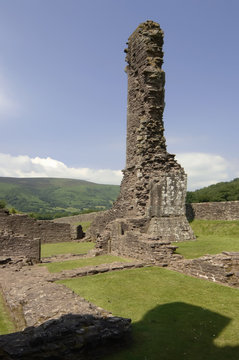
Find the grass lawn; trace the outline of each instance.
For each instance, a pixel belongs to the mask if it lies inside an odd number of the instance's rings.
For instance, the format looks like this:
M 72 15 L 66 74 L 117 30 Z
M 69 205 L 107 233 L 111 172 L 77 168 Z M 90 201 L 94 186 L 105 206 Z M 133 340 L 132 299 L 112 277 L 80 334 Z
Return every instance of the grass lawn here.
M 239 340 L 238 336 L 239 330 L 239 294 L 238 289 L 234 289 L 217 284 L 194 278 L 162 268 L 152 267 L 101 274 L 90 277 L 78 278 L 60 281 L 88 300 L 110 311 L 115 315 L 132 318 L 133 324 L 133 336 L 132 343 L 104 359 L 113 360 L 226 360 L 234 360 L 239 359 Z
M 95 244 L 91 242 L 62 242 L 60 243 L 56 243 L 42 244 L 41 247 L 41 257 L 48 257 L 56 255 L 65 254 L 85 254 L 90 250 L 94 248 Z
M 239 221 L 197 220 L 195 220 L 190 224 L 194 232 L 197 237 L 197 241 L 189 241 L 185 242 L 173 243 L 178 246 L 177 253 L 182 255 L 186 258 L 194 258 L 202 256 L 206 254 L 217 254 L 223 251 L 232 251 L 239 252 Z
M 14 331 L 14 325 L 11 320 L 9 312 L 4 303 L 1 293 L 0 294 L 0 335 L 6 334 L 10 333 Z
M 107 264 L 115 262 L 128 262 L 132 261 L 132 260 L 111 255 L 101 255 L 103 256 L 92 257 L 94 258 L 89 258 L 74 260 L 69 260 L 61 262 L 57 262 L 42 264 L 39 266 L 47 266 L 48 270 L 53 273 L 62 271 L 63 270 L 67 270 L 74 269 L 91 265 L 93 266 L 103 264 Z

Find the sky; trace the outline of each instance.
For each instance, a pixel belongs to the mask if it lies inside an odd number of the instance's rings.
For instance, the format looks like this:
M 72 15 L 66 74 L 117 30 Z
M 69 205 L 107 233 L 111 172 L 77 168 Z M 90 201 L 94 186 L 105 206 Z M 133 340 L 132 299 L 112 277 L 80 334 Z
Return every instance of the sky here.
M 164 123 L 168 152 L 173 153 L 188 174 L 188 189 L 193 190 L 222 181 L 229 181 L 239 176 L 238 136 L 239 132 L 239 20 L 239 0 L 43 0 L 0 0 L 0 176 L 21 177 L 58 177 L 82 179 L 98 183 L 119 184 L 122 177 L 121 169 L 125 168 L 126 146 L 127 80 L 124 49 L 128 38 L 140 23 L 150 19 L 159 23 L 164 32 L 164 70 L 166 74 Z

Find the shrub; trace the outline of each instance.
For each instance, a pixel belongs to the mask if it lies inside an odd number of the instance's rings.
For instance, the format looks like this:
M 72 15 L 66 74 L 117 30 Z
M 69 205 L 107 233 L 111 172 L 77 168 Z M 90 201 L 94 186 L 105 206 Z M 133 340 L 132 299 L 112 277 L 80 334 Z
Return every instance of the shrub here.
M 0 209 L 5 208 L 7 204 L 5 200 L 0 200 Z

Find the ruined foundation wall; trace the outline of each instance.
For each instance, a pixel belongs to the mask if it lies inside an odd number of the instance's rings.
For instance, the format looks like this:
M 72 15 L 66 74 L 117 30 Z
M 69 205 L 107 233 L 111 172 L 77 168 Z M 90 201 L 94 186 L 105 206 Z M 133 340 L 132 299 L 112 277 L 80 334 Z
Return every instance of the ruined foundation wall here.
M 206 255 L 202 257 L 190 260 L 185 259 L 175 262 L 171 263 L 170 267 L 175 270 L 191 276 L 197 277 L 235 287 L 239 287 L 239 253 L 225 252 L 215 255 Z
M 39 238 L 30 239 L 26 236 L 19 236 L 6 232 L 8 231 L 1 232 L 0 230 L 0 257 L 5 257 L 24 258 L 28 259 L 34 262 L 40 262 L 40 249 L 41 243 Z
M 41 243 L 45 243 L 62 242 L 72 241 L 71 230 L 71 226 L 68 224 L 60 224 L 54 223 L 50 221 L 38 221 L 29 217 L 28 215 L 21 215 L 15 214 L 11 215 L 5 210 L 0 210 L 0 230 L 13 232 L 14 234 L 23 235 L 30 239 L 37 238 L 41 238 Z
M 76 223 L 85 222 L 90 222 L 94 220 L 97 216 L 104 214 L 107 210 L 106 211 L 92 212 L 93 213 L 82 214 L 71 216 L 59 218 L 52 220 L 52 222 L 57 223 L 67 223 L 73 225 Z
M 214 202 L 196 203 L 186 204 L 186 215 L 188 220 L 198 219 L 209 220 L 239 220 L 239 201 L 230 201 L 226 202 Z

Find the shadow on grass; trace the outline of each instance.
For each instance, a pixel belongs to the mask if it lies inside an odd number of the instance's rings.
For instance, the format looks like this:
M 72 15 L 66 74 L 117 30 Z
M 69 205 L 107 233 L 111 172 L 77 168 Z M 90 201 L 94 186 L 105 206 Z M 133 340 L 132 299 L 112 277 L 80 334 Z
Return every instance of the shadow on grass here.
M 36 328 L 29 328 L 22 332 L 0 336 L 0 358 L 6 360 L 18 359 L 27 360 L 33 359 L 38 360 L 42 359 L 53 360 L 94 360 L 99 359 L 104 360 L 183 360 L 239 360 L 239 346 L 218 347 L 214 341 L 226 327 L 230 323 L 231 319 L 203 308 L 178 302 L 158 306 L 147 313 L 142 320 L 134 324 L 132 337 L 128 334 L 126 338 L 120 339 L 114 336 L 115 340 L 105 342 L 102 349 L 102 342 L 97 335 L 98 330 L 92 333 L 93 340 L 90 335 L 90 348 L 81 343 L 82 336 L 80 330 L 86 327 L 91 328 L 95 321 L 92 316 L 64 315 L 60 319 L 48 322 Z M 28 350 L 28 345 L 32 346 L 32 352 L 27 350 L 24 356 L 19 355 L 25 346 Z M 102 319 L 103 325 L 101 331 L 110 326 L 107 319 Z
M 128 360 L 132 359 L 137 360 L 226 360 L 234 360 L 239 359 L 239 346 L 233 347 L 232 346 L 220 347 L 216 346 L 214 341 L 226 327 L 230 323 L 231 319 L 203 308 L 180 302 L 176 302 L 158 306 L 148 312 L 140 322 L 133 324 L 133 336 L 134 344 L 114 356 L 107 357 L 107 359 Z

